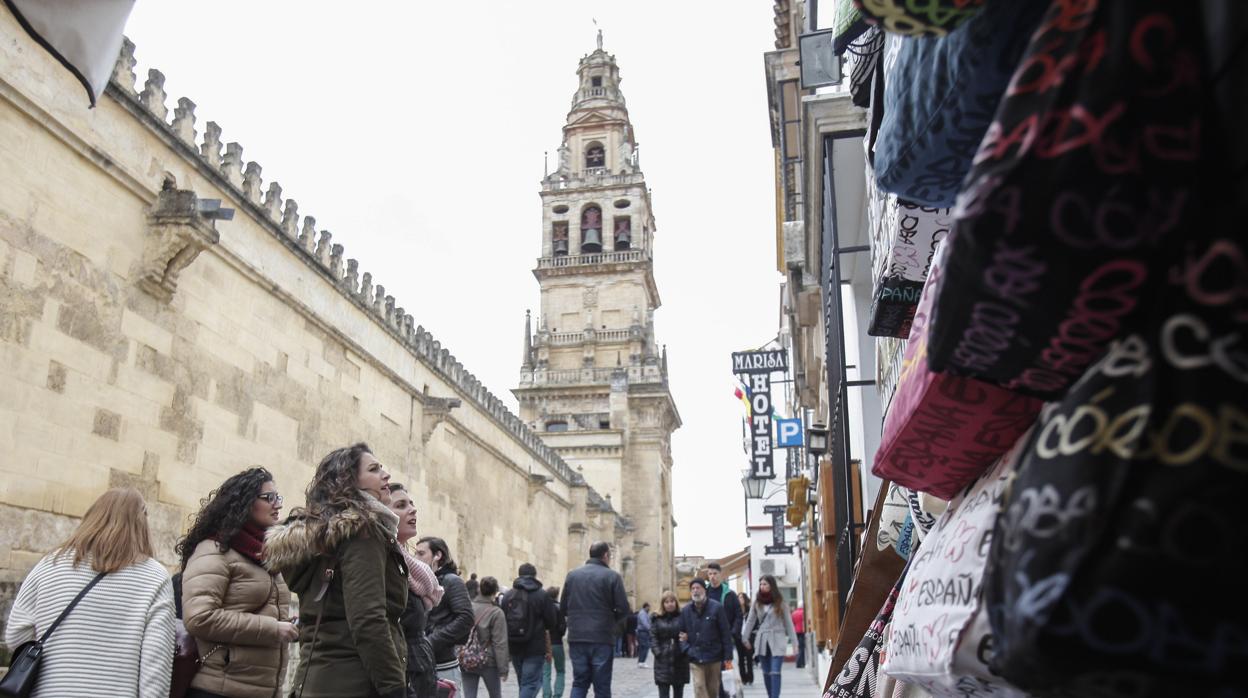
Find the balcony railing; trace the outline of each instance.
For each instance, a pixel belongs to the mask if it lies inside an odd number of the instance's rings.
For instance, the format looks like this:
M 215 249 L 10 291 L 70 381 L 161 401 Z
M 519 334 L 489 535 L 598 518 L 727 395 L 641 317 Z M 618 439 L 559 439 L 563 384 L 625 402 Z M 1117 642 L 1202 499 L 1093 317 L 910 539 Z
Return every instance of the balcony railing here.
M 568 255 L 553 257 L 543 257 L 538 260 L 538 268 L 543 269 L 571 267 L 606 264 L 649 261 L 648 257 L 640 250 L 629 250 L 625 251 L 598 253 L 594 254 Z
M 623 367 L 608 367 L 562 370 L 537 369 L 522 374 L 522 385 L 540 386 L 545 385 L 577 385 L 610 383 L 618 373 L 629 383 L 637 384 L 650 383 L 666 383 L 667 379 L 659 365 L 635 365 Z
M 611 330 L 593 330 L 592 341 L 587 331 L 551 333 L 547 336 L 546 343 L 551 346 L 564 346 L 582 344 L 590 341 L 606 343 L 611 342 L 621 342 L 630 340 L 631 333 L 630 329 L 615 329 Z
M 553 191 L 598 186 L 612 186 L 644 183 L 644 177 L 640 172 L 612 174 L 605 168 L 591 168 L 566 179 L 558 179 L 556 174 L 549 176 L 544 183 L 545 189 Z

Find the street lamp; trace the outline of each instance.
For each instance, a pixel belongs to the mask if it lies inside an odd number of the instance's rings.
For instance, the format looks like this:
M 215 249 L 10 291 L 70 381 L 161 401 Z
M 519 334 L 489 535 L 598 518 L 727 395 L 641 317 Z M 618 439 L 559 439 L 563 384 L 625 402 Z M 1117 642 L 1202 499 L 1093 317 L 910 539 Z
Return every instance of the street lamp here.
M 817 458 L 828 452 L 828 428 L 822 423 L 815 422 L 809 426 L 807 436 L 807 448 L 810 454 Z
M 745 491 L 745 495 L 747 499 L 762 499 L 768 479 L 752 477 L 751 470 L 745 470 L 741 479 L 742 484 Z

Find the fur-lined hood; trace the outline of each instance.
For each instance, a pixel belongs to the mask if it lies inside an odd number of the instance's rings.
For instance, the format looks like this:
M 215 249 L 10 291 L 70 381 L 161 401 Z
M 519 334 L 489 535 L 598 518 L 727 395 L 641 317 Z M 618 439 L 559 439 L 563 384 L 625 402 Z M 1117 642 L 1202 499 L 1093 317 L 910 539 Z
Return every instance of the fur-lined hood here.
M 399 517 L 369 493 L 361 491 L 367 507 L 353 506 L 338 512 L 327 519 L 295 515 L 282 524 L 274 525 L 266 531 L 264 552 L 266 566 L 272 571 L 281 571 L 290 579 L 289 571 L 307 564 L 322 554 L 336 549 L 345 541 L 366 532 L 388 540 L 396 540 Z

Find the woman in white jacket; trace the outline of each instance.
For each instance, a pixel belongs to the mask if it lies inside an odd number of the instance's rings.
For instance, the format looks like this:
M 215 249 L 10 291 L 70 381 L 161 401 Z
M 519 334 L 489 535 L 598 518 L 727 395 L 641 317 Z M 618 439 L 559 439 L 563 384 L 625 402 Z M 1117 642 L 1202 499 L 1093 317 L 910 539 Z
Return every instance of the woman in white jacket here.
M 742 638 L 748 638 L 757 625 L 758 632 L 753 644 L 748 639 L 743 643 L 747 651 L 752 651 L 762 671 L 768 698 L 779 698 L 781 685 L 781 669 L 790 642 L 796 648 L 797 639 L 790 612 L 773 575 L 763 575 L 760 580 L 758 590 L 742 631 Z
M 64 544 L 46 556 L 30 571 L 18 591 L 5 631 L 5 643 L 12 648 L 41 636 L 81 590 L 102 572 L 104 577 L 83 597 L 45 643 L 42 666 L 32 695 L 37 698 L 97 698 L 101 696 L 136 696 L 140 698 L 167 698 L 169 691 L 174 643 L 174 606 L 168 571 L 153 558 L 145 501 L 135 489 L 110 489 L 91 505 L 77 529 Z

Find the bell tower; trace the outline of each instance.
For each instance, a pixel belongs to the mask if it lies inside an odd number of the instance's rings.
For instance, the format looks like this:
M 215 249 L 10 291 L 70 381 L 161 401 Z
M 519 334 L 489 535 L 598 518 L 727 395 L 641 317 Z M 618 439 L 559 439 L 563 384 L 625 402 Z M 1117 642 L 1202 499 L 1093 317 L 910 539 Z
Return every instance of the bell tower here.
M 596 50 L 580 59 L 577 86 L 563 129 L 556 168 L 541 181 L 542 224 L 541 255 L 533 272 L 540 286 L 540 311 L 535 329 L 526 317 L 520 385 L 515 391 L 522 418 L 599 492 L 610 498 L 599 506 L 614 508 L 621 517 L 619 525 L 631 527 L 632 549 L 615 551 L 614 567 L 621 572 L 636 608 L 646 601 L 656 605 L 661 593 L 674 585 L 673 519 L 671 505 L 671 433 L 682 424 L 668 387 L 666 351 L 656 340 L 654 314 L 661 303 L 653 272 L 655 225 L 650 193 L 640 167 L 638 146 L 620 85 L 620 72 L 615 57 L 603 50 L 600 31 Z M 572 559 L 579 561 L 586 551 L 572 551 Z

